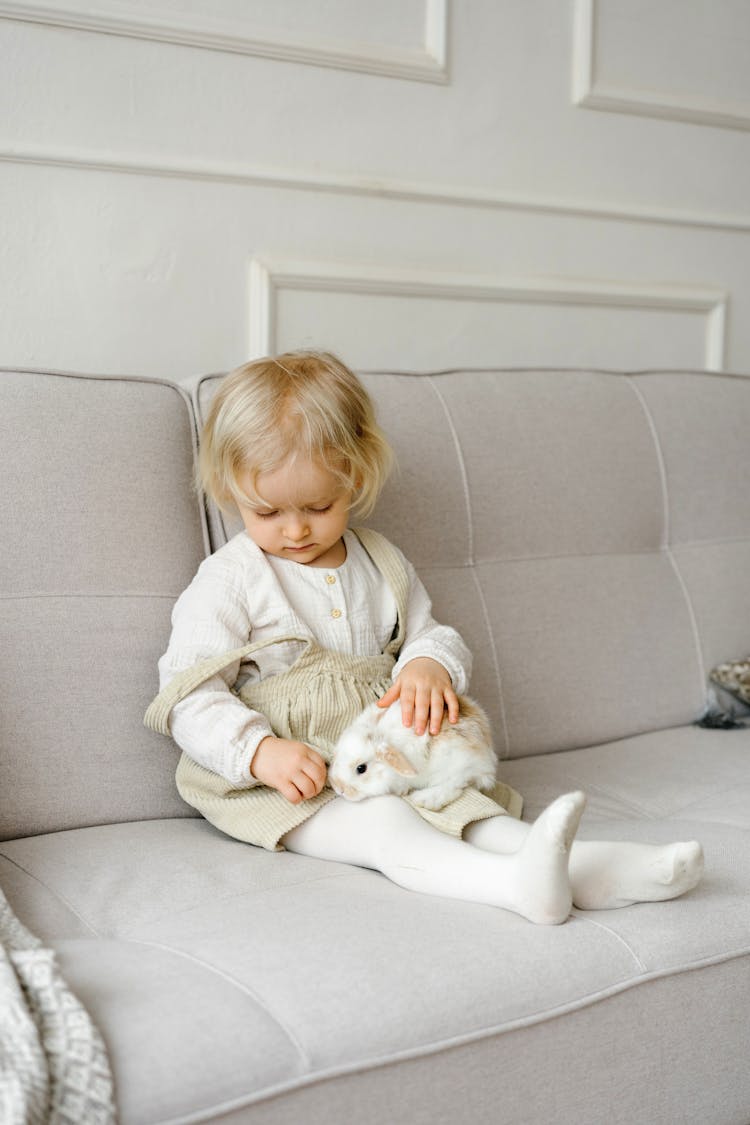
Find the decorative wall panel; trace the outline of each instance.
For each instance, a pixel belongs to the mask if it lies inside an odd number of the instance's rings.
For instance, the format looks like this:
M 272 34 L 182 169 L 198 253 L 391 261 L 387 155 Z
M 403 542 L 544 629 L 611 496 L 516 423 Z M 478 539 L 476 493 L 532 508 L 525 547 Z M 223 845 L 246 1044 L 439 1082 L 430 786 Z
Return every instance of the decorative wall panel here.
M 357 366 L 463 365 L 643 367 L 652 366 L 721 369 L 723 365 L 726 294 L 717 291 L 659 286 L 633 286 L 580 279 L 520 280 L 365 269 L 328 263 L 268 264 L 255 259 L 250 266 L 249 356 L 258 356 L 289 348 L 327 346 L 338 349 Z
M 307 0 L 204 0 L 198 4 L 185 0 L 99 0 L 94 4 L 73 3 L 66 0 L 18 0 L 0 3 L 0 16 L 83 30 L 115 34 L 309 64 L 364 71 L 389 76 L 436 82 L 446 81 L 446 0 L 378 0 L 377 19 L 368 0 L 333 0 L 312 4 Z
M 577 104 L 592 108 L 670 118 L 676 120 L 745 130 L 750 129 L 750 7 L 745 0 L 643 0 L 576 0 L 576 34 L 574 68 L 574 98 Z

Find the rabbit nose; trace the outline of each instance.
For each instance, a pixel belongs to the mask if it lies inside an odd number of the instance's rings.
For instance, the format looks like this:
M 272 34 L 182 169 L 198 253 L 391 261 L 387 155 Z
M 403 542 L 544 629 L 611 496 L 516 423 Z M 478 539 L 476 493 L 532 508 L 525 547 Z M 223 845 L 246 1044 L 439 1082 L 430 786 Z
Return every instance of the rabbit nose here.
M 331 786 L 339 796 L 352 800 L 356 800 L 361 799 L 361 795 L 356 788 L 334 777 L 330 779 Z

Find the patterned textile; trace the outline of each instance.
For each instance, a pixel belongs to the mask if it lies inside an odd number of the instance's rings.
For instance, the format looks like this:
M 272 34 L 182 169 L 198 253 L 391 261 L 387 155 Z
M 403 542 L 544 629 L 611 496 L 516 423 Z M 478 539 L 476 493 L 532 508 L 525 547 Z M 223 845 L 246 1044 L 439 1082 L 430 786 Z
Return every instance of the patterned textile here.
M 750 705 L 750 655 L 741 660 L 730 661 L 719 665 L 710 672 L 710 679 L 716 684 L 733 695 L 744 703 Z
M 112 1125 L 116 1122 L 112 1077 L 103 1040 L 81 1004 L 67 987 L 56 964 L 54 952 L 46 947 L 19 922 L 0 890 L 0 1121 L 5 1125 Z

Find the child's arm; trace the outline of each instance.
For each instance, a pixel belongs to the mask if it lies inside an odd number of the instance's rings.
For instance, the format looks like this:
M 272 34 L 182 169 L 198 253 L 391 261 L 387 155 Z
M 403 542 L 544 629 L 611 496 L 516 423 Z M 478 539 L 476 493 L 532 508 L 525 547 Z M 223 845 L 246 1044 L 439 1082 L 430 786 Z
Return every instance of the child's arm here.
M 379 702 L 381 706 L 388 706 L 396 699 L 401 699 L 403 723 L 407 726 L 414 724 L 416 733 L 422 734 L 428 725 L 431 733 L 438 734 L 447 705 L 449 721 L 455 722 L 458 716 L 458 695 L 467 692 L 472 661 L 471 654 L 456 630 L 436 622 L 432 616 L 430 598 L 412 565 L 402 556 L 410 581 L 405 638 L 393 671 L 394 684 Z
M 230 690 L 240 669 L 237 662 L 210 679 L 175 706 L 170 717 L 170 731 L 175 741 L 191 758 L 237 787 L 251 787 L 260 781 L 251 774 L 250 765 L 260 742 L 273 733 L 264 715 L 248 709 Z M 161 689 L 179 672 L 205 658 L 233 650 L 246 644 L 251 629 L 245 601 L 231 572 L 213 556 L 202 564 L 196 576 L 178 600 L 172 612 L 172 631 L 167 651 L 159 662 Z
M 234 787 L 247 788 L 263 783 L 280 791 L 294 805 L 322 791 L 327 775 L 326 762 L 316 750 L 301 743 L 276 738 L 265 716 L 248 708 L 231 690 L 239 671 L 238 661 L 199 687 L 174 707 L 170 717 L 170 731 L 175 741 L 195 761 L 228 780 Z M 174 606 L 169 647 L 159 663 L 162 688 L 177 672 L 203 659 L 239 648 L 246 643 L 251 627 L 242 581 L 215 556 L 203 563 L 196 577 Z

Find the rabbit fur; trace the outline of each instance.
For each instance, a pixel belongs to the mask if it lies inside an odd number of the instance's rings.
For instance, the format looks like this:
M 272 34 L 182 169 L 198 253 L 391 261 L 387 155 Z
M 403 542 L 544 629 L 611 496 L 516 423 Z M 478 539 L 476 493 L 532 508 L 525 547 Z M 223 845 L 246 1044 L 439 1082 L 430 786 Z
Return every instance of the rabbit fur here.
M 437 810 L 454 800 L 468 785 L 487 790 L 496 783 L 497 758 L 492 745 L 489 720 L 477 702 L 459 695 L 459 719 L 454 725 L 445 716 L 439 733 L 417 735 L 412 727 L 404 727 L 399 699 L 386 709 L 371 703 L 342 733 L 335 747 L 329 773 L 329 782 L 337 794 L 353 801 L 386 794 L 402 795 L 409 793 L 413 802 L 427 809 Z

